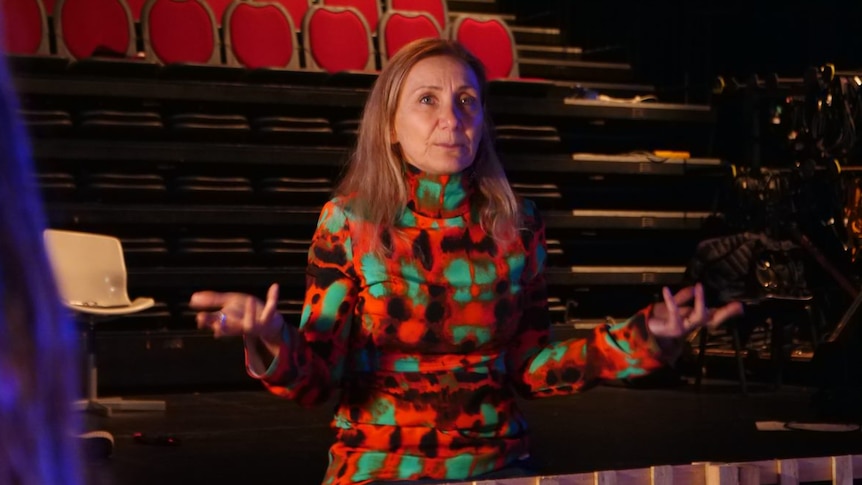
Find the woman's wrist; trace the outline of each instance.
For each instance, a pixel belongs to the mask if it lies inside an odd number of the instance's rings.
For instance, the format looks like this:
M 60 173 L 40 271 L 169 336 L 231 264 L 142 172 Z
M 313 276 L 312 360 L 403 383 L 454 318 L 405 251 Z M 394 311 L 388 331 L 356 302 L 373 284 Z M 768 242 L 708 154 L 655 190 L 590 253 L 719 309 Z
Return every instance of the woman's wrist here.
M 274 354 L 277 354 L 277 350 L 283 342 L 284 319 L 278 312 L 273 316 L 273 320 L 272 324 L 267 326 L 266 330 L 257 334 L 258 339 L 271 351 L 275 349 Z

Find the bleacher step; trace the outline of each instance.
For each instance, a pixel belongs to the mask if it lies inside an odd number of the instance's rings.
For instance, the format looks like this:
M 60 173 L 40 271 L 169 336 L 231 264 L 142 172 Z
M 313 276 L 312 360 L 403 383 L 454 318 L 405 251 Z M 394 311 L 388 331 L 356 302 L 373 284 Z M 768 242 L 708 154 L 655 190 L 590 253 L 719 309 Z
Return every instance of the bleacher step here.
M 656 91 L 655 87 L 651 85 L 626 83 L 581 82 L 571 81 L 555 81 L 555 85 L 568 88 L 574 92 L 578 92 L 581 90 L 587 90 L 594 91 L 599 94 L 610 96 L 616 98 L 633 98 L 636 96 L 642 96 L 655 95 Z
M 564 44 L 560 29 L 551 27 L 538 27 L 514 25 L 509 25 L 517 45 L 532 45 L 561 46 Z
M 517 48 L 519 57 L 543 59 L 566 60 L 579 60 L 582 58 L 583 48 L 572 46 L 554 46 L 532 45 L 518 45 Z
M 614 83 L 626 83 L 632 81 L 632 70 L 630 64 L 620 63 L 591 62 L 575 60 L 559 60 L 532 58 L 519 58 L 520 77 L 535 77 L 549 79 L 557 79 L 579 81 L 592 81 Z
M 475 12 L 485 14 L 499 14 L 499 8 L 495 0 L 449 0 L 447 4 L 450 12 L 454 11 Z
M 490 16 L 502 19 L 505 22 L 510 25 L 516 21 L 516 17 L 511 14 L 495 12 L 485 12 L 470 10 L 450 10 L 449 15 L 450 19 L 454 19 L 456 17 L 460 15 L 466 15 L 480 17 L 485 17 Z

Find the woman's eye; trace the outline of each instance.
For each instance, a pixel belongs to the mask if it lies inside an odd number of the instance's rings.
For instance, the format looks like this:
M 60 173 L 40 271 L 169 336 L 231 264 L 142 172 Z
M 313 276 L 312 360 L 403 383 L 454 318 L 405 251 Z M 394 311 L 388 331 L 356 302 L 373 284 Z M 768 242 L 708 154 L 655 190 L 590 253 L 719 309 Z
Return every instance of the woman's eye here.
M 472 106 L 476 104 L 476 98 L 472 96 L 462 96 L 460 99 L 460 103 L 463 105 L 468 106 Z
M 433 100 L 432 96 L 426 95 L 424 96 L 422 96 L 419 101 L 423 104 L 430 104 L 434 101 Z

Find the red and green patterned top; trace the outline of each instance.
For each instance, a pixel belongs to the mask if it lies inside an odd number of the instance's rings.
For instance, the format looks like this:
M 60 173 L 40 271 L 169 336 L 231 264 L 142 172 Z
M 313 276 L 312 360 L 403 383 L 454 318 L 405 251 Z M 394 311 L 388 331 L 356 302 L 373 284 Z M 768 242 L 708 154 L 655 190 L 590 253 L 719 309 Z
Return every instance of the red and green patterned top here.
M 481 229 L 469 200 L 475 195 L 467 177 L 461 174 L 434 176 L 409 170 L 407 176 L 413 193 L 395 231 L 382 234 L 381 243 L 390 250 L 384 258 L 369 250 L 368 238 L 355 237 L 365 223 L 350 212 L 350 199 L 336 198 L 325 204 L 309 251 L 308 284 L 299 328 L 286 324 L 278 356 L 260 377 L 271 392 L 309 406 L 325 402 L 336 389 L 342 391 L 332 424 L 337 433 L 323 485 L 357 484 L 375 480 L 409 480 L 423 478 L 462 480 L 503 467 L 529 455 L 527 425 L 515 402 L 514 391 L 531 398 L 580 392 L 600 380 L 638 376 L 663 365 L 661 350 L 646 328 L 649 307 L 622 324 L 597 327 L 589 338 L 550 343 L 544 266 L 546 255 L 543 224 L 533 204 L 524 203 L 525 229 L 511 243 L 497 243 Z

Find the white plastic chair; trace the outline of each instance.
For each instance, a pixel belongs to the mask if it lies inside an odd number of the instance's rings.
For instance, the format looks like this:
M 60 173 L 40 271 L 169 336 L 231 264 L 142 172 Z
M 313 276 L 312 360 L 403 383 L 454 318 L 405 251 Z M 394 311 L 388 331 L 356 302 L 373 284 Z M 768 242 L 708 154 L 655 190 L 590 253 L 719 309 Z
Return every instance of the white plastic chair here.
M 43 234 L 45 244 L 63 303 L 85 319 L 88 325 L 87 334 L 87 373 L 85 398 L 74 403 L 77 409 L 108 416 L 114 411 L 163 411 L 166 406 L 164 401 L 125 400 L 119 397 L 101 398 L 97 395 L 98 375 L 96 362 L 95 327 L 97 322 L 138 312 L 152 307 L 155 303 L 152 298 L 142 297 L 130 300 L 127 291 L 127 275 L 121 243 L 117 238 L 98 234 L 50 229 L 46 229 Z

